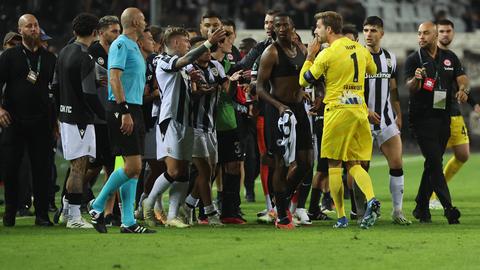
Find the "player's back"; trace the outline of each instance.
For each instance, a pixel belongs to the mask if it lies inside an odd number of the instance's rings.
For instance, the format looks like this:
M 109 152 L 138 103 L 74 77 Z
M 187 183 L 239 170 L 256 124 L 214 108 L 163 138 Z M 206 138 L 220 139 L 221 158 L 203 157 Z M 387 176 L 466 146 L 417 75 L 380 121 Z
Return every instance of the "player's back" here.
M 325 65 L 325 72 L 326 94 L 324 101 L 325 103 L 334 105 L 339 104 L 364 104 L 364 79 L 367 70 L 369 74 L 377 71 L 370 52 L 360 44 L 345 37 L 337 40 L 328 48 L 322 51 L 320 57 L 325 57 L 325 61 L 322 61 Z

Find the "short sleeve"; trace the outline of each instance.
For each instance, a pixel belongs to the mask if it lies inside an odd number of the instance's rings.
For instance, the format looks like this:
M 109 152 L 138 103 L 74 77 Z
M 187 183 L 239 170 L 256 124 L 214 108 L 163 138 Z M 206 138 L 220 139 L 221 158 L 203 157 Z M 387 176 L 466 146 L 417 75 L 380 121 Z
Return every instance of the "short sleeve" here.
M 81 70 L 81 77 L 82 89 L 83 93 L 88 94 L 97 94 L 97 90 L 95 78 L 95 63 L 93 59 L 90 55 L 86 54 L 85 55 L 82 59 Z
M 178 70 L 176 67 L 176 61 L 178 60 L 178 56 L 174 55 L 175 56 L 169 56 L 171 55 L 164 54 L 159 57 L 157 63 L 157 70 L 160 69 L 168 73 L 173 72 L 177 72 Z
M 458 76 L 466 75 L 466 74 L 462 65 L 456 54 L 453 54 L 454 70 L 455 77 L 460 77 Z
M 419 64 L 416 59 L 418 58 L 417 54 L 419 53 L 416 51 L 407 57 L 405 64 L 404 73 L 405 77 L 407 80 L 415 76 L 415 71 L 419 66 Z
M 109 69 L 117 69 L 124 70 L 125 68 L 127 57 L 128 50 L 127 46 L 123 40 L 116 40 L 118 41 L 113 43 L 109 50 L 109 54 L 108 58 Z

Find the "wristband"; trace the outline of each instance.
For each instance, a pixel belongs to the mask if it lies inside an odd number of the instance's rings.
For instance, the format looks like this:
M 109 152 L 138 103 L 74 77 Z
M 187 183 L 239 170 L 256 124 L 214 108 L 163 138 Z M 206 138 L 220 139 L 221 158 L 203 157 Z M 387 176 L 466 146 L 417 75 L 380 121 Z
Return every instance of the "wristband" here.
M 212 47 L 212 43 L 208 40 L 207 40 L 202 44 L 208 49 L 210 49 Z
M 466 88 L 462 90 L 465 94 L 469 95 L 470 91 L 470 89 L 468 88 Z
M 122 115 L 126 114 L 130 114 L 129 107 L 126 101 L 122 102 L 118 104 L 120 111 L 120 112 Z

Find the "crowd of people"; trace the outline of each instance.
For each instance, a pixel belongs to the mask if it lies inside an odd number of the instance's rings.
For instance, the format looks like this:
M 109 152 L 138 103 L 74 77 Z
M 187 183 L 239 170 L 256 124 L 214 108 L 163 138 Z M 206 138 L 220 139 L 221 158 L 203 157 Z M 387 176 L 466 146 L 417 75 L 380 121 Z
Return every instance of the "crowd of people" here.
M 99 18 L 89 13 L 81 13 L 71 22 L 74 36 L 56 57 L 43 46 L 39 21 L 34 15 L 24 14 L 18 20 L 18 33 L 8 33 L 4 39 L 5 50 L 0 56 L 0 83 L 3 87 L 0 111 L 2 176 L 5 186 L 4 226 L 14 226 L 24 193 L 19 175 L 22 162 L 27 156 L 30 166 L 36 226 L 49 226 L 60 223 L 71 229 L 95 229 L 100 233 L 107 233 L 107 226 L 120 226 L 121 233 L 154 233 L 157 226 L 185 228 L 198 224 L 217 226 L 248 223 L 241 210 L 241 182 L 245 187 L 245 202 L 256 201 L 254 181 L 260 175 L 266 208 L 257 214 L 258 221 L 286 230 L 312 224 L 312 220 L 331 220 L 326 212 L 334 210 L 338 216 L 333 228 L 347 228 L 350 220 L 357 220 L 360 227 L 366 229 L 372 227 L 380 215 L 380 203 L 376 197 L 368 170 L 375 142 L 388 162 L 390 190 L 393 209 L 391 217 L 395 224 L 408 226 L 412 223 L 403 212 L 404 179 L 401 136 L 402 116 L 397 85 L 397 64 L 395 55 L 380 45 L 384 34 L 382 18 L 370 15 L 362 23 L 365 45 L 359 44 L 357 26 L 343 23 L 342 15 L 333 11 L 315 13 L 313 40 L 305 45 L 295 31 L 295 23 L 289 14 L 270 10 L 264 14 L 265 39 L 257 42 L 249 37 L 241 41 L 239 48 L 235 48 L 236 23 L 213 12 L 203 13 L 198 30 L 172 26 L 163 29 L 155 25 L 147 26 L 144 15 L 139 8 L 126 8 L 120 18 L 110 15 Z M 467 102 L 479 113 L 480 107 L 470 95 L 469 81 L 458 58 L 449 48 L 454 36 L 454 24 L 445 18 L 436 22 L 423 22 L 418 29 L 418 50 L 409 55 L 403 70 L 410 95 L 409 108 L 410 124 L 425 159 L 413 217 L 424 223 L 431 222 L 430 210 L 442 209 L 449 224 L 459 224 L 460 211 L 452 205 L 448 184 L 469 157 L 468 133 L 458 105 Z M 54 197 L 54 150 L 57 141 L 61 142 L 61 152 L 70 165 L 63 186 L 61 204 L 51 223 L 49 215 Z M 92 189 L 102 169 L 106 176 L 100 192 L 94 195 Z M 455 154 L 443 169 L 442 158 L 447 146 L 453 148 Z M 347 217 L 344 196 L 351 197 L 351 211 Z M 168 191 L 168 208 L 162 204 Z M 217 190 L 216 199 L 211 192 L 214 184 Z M 82 211 L 88 211 L 89 219 L 82 217 Z M 307 210 L 306 203 L 310 193 L 310 203 Z

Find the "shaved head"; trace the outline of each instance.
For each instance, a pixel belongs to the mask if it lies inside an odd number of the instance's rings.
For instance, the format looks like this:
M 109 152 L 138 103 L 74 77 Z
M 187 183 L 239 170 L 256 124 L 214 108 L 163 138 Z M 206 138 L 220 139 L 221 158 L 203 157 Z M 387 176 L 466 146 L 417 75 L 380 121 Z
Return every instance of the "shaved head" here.
M 437 29 L 436 25 L 432 22 L 428 21 L 421 24 L 420 25 L 418 29 L 418 39 L 420 47 L 425 48 L 431 48 L 437 45 L 437 37 L 438 36 Z
M 123 29 L 123 34 L 130 35 L 130 34 L 134 34 L 137 38 L 141 36 L 145 30 L 146 24 L 144 15 L 140 9 L 131 7 L 126 9 L 122 12 L 121 18 L 121 22 Z
M 436 32 L 436 26 L 433 22 L 429 21 L 427 21 L 420 24 L 419 29 L 420 32 L 420 29 L 425 30 L 435 30 Z
M 38 21 L 34 15 L 30 14 L 25 14 L 21 16 L 18 21 L 18 27 L 21 27 L 29 23 L 29 22 L 36 21 L 38 24 Z
M 40 43 L 40 27 L 38 21 L 34 15 L 30 14 L 24 14 L 19 18 L 18 23 L 18 32 L 22 35 L 23 41 L 25 44 L 32 48 L 36 46 Z
M 121 15 L 121 23 L 124 29 L 125 28 L 129 28 L 133 26 L 134 22 L 135 21 L 139 19 L 139 17 L 143 17 L 143 13 L 137 8 L 136 8 L 131 7 L 124 10 Z

